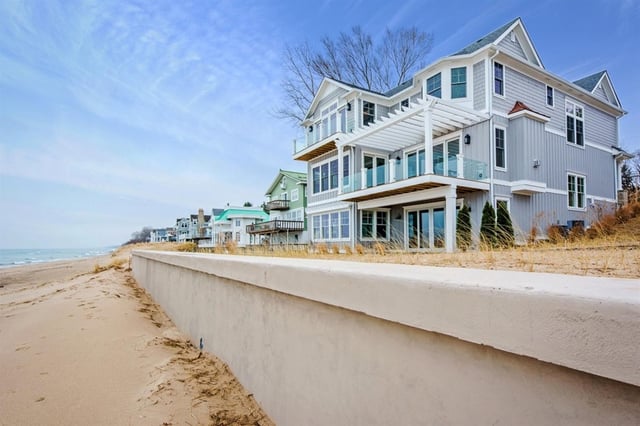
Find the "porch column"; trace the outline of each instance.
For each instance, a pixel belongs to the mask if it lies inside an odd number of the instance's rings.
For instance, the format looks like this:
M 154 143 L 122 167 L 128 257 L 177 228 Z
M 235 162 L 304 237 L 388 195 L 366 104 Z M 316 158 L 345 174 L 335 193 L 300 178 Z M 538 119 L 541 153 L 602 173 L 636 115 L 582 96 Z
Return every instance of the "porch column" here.
M 343 192 L 343 148 L 340 146 L 338 146 L 338 195 L 341 195 Z
M 424 175 L 433 174 L 433 142 L 432 119 L 432 107 L 433 106 L 429 105 L 424 108 L 424 124 L 425 146 L 425 168 Z
M 445 197 L 445 246 L 446 252 L 451 253 L 455 251 L 456 245 L 456 185 L 451 185 Z

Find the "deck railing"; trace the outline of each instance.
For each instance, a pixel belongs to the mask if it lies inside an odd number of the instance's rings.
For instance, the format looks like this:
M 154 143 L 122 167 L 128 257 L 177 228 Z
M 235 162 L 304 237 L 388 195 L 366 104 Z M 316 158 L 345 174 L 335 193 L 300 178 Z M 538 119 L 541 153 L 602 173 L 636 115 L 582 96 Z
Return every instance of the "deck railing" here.
M 290 201 L 288 200 L 279 199 L 277 200 L 272 200 L 266 203 L 264 208 L 268 211 L 275 210 L 288 210 Z
M 247 225 L 246 232 L 251 234 L 256 233 L 286 232 L 287 231 L 291 232 L 300 231 L 304 230 L 304 221 L 288 220 L 280 220 L 276 220 L 254 223 L 256 224 Z

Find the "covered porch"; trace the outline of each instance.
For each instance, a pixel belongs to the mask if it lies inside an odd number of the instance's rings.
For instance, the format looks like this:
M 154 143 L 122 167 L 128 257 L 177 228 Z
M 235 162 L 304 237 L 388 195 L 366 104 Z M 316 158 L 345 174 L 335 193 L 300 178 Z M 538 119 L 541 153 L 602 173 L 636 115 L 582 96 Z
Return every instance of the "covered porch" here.
M 487 115 L 466 108 L 457 104 L 430 97 L 426 100 L 418 99 L 402 110 L 343 137 L 338 142 L 338 200 L 356 202 L 358 212 L 371 211 L 378 209 L 393 211 L 393 222 L 402 228 L 400 243 L 408 250 L 442 250 L 453 252 L 456 246 L 455 240 L 456 212 L 462 199 L 466 194 L 489 191 L 489 179 L 488 166 L 485 162 L 464 157 L 464 146 L 470 143 L 470 137 L 464 134 L 465 129 L 488 119 Z M 351 156 L 351 163 L 342 160 L 347 155 Z

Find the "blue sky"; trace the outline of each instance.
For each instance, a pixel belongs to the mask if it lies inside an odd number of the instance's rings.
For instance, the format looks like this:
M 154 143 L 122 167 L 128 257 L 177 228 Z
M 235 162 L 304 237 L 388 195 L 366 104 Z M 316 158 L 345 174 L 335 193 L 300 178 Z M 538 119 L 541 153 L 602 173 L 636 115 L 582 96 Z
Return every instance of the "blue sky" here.
M 272 113 L 281 101 L 282 53 L 284 45 L 306 40 L 315 44 L 323 37 L 360 25 L 375 36 L 386 27 L 416 26 L 434 34 L 435 42 L 428 63 L 453 52 L 520 15 L 547 69 L 571 81 L 607 68 L 627 115 L 620 122 L 620 144 L 629 151 L 640 150 L 640 46 L 640 4 L 638 0 L 536 1 L 478 1 L 468 2 L 347 0 L 303 1 L 164 1 L 25 1 L 3 0 L 0 5 L 0 248 L 94 247 L 120 244 L 142 226 L 171 227 L 177 218 L 204 209 L 249 201 L 259 205 L 278 168 L 304 171 L 304 164 L 291 160 L 292 141 L 300 132 L 291 124 L 274 118 Z

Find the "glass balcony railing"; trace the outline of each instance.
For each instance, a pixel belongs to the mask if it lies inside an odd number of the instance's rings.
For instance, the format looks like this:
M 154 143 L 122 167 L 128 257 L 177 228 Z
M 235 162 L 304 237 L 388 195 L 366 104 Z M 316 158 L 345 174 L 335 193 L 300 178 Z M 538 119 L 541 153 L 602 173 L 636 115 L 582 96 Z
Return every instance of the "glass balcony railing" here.
M 390 160 L 383 166 L 362 169 L 361 171 L 343 178 L 343 194 L 399 181 L 408 180 L 423 175 L 425 170 L 423 158 L 418 159 L 414 158 L 410 159 L 400 159 Z M 445 159 L 441 158 L 433 158 L 433 170 L 436 175 L 472 180 L 483 180 L 488 178 L 488 167 L 486 163 L 479 161 L 465 158 L 459 155 Z

